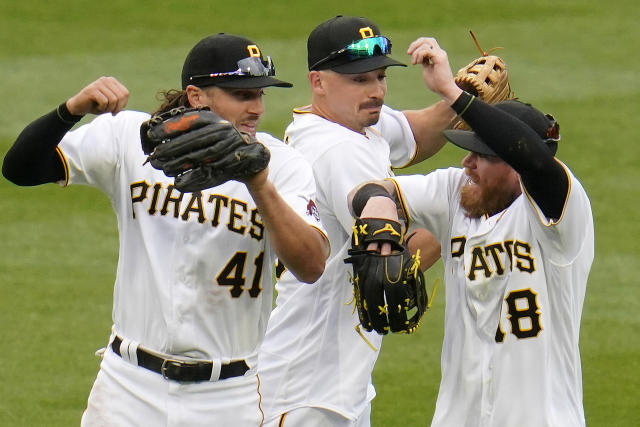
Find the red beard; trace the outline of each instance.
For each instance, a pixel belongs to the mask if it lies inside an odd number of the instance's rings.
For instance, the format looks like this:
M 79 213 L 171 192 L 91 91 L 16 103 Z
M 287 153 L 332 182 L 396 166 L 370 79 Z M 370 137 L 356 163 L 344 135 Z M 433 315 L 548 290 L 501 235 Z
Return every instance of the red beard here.
M 481 187 L 475 184 L 467 183 L 461 188 L 460 203 L 465 211 L 467 217 L 474 218 L 479 218 L 485 215 L 491 216 L 507 208 L 515 199 L 518 195 L 511 192 L 506 192 L 504 188 L 498 185 Z

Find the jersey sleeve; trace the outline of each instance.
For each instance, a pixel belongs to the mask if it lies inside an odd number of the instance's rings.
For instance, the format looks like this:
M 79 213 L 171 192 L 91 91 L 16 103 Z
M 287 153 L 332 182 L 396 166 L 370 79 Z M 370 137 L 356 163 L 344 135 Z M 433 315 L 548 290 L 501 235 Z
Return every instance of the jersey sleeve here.
M 464 173 L 459 168 L 437 169 L 426 175 L 412 175 L 398 176 L 393 178 L 400 201 L 400 207 L 407 216 L 407 228 L 425 228 L 435 235 L 438 240 L 442 243 L 448 240 L 453 209 L 457 209 L 459 189 L 464 181 Z
M 330 210 L 334 215 L 347 235 L 351 235 L 354 221 L 348 206 L 348 194 L 356 187 L 366 181 L 383 179 L 392 175 L 388 167 L 388 162 L 375 162 L 361 161 L 369 157 L 359 152 L 364 147 L 357 147 L 344 145 L 332 147 L 316 160 L 314 167 L 317 171 L 323 171 L 321 176 L 317 178 L 321 186 Z M 348 152 L 343 151 L 348 148 Z
M 109 115 L 102 115 L 90 122 L 66 134 L 62 140 L 59 146 L 65 164 L 66 176 L 66 184 L 79 184 L 93 186 L 104 190 L 109 194 L 113 185 L 114 170 L 120 158 L 119 148 L 114 133 L 115 119 Z
M 316 228 L 326 236 L 326 233 L 321 223 L 315 202 L 316 194 L 316 186 L 312 170 L 302 155 L 276 138 L 264 133 L 257 134 L 259 140 L 268 147 L 271 153 L 271 160 L 269 166 L 269 179 L 274 185 L 281 196 L 294 211 L 310 225 Z
M 384 139 L 388 141 L 390 148 L 390 160 L 393 167 L 400 168 L 407 165 L 414 158 L 417 148 L 414 136 L 406 116 L 400 111 L 394 110 L 385 105 L 383 105 L 379 121 L 373 128 L 379 132 Z
M 569 181 L 569 191 L 560 218 L 556 220 L 546 217 L 540 208 L 523 186 L 523 190 L 528 202 L 526 205 L 532 218 L 531 222 L 534 233 L 541 242 L 551 242 L 548 249 L 553 262 L 560 264 L 567 264 L 572 262 L 593 237 L 593 219 L 590 201 L 582 185 L 565 165 L 561 163 L 567 174 Z

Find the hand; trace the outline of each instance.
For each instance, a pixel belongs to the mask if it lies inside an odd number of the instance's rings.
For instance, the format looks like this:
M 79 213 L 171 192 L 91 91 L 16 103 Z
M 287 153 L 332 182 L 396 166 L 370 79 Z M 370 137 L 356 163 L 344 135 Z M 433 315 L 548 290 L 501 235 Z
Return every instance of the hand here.
M 250 177 L 244 180 L 238 180 L 244 182 L 248 189 L 251 194 L 254 195 L 259 192 L 263 190 L 269 181 L 268 180 L 268 167 Z
M 442 49 L 434 38 L 426 37 L 420 37 L 411 44 L 407 52 L 411 57 L 411 63 L 414 65 L 421 64 L 423 68 L 423 80 L 428 88 L 439 95 L 450 104 L 456 100 L 462 91 L 455 83 L 446 51 Z
M 394 221 L 398 221 L 398 217 L 396 205 L 390 198 L 386 197 L 374 196 L 368 200 L 360 215 L 361 218 L 378 218 L 389 219 Z M 379 252 L 382 255 L 391 255 L 391 243 L 371 243 L 367 246 L 367 250 Z
M 71 114 L 76 115 L 112 113 L 114 116 L 126 106 L 129 96 L 129 92 L 126 87 L 113 77 L 101 77 L 84 88 L 66 102 L 67 108 Z

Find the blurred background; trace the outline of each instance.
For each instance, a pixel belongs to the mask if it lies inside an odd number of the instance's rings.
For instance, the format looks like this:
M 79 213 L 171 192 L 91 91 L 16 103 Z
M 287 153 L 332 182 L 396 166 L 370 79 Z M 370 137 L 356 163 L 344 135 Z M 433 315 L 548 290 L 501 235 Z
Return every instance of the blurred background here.
M 157 91 L 179 87 L 182 64 L 189 49 L 205 35 L 222 32 L 244 35 L 256 41 L 264 53 L 273 57 L 279 78 L 295 83 L 293 89 L 267 89 L 266 112 L 261 129 L 281 138 L 293 107 L 310 103 L 306 63 L 306 36 L 317 24 L 337 14 L 365 16 L 375 21 L 393 43 L 392 57 L 409 62 L 405 49 L 418 36 L 433 36 L 448 53 L 453 72 L 480 55 L 468 33 L 472 29 L 484 50 L 503 46 L 495 53 L 505 60 L 515 95 L 558 119 L 562 135 L 558 155 L 583 183 L 591 198 L 596 230 L 596 255 L 587 290 L 581 334 L 585 412 L 588 426 L 640 426 L 638 383 L 640 379 L 640 303 L 638 290 L 640 221 L 638 210 L 640 172 L 637 124 L 640 107 L 640 59 L 638 53 L 640 7 L 635 0 L 594 1 L 590 0 L 432 1 L 351 1 L 297 2 L 274 0 L 265 3 L 243 2 L 119 0 L 96 2 L 77 0 L 54 2 L 26 0 L 0 3 L 0 93 L 4 100 L 0 116 L 0 153 L 3 157 L 24 125 L 54 108 L 101 75 L 115 76 L 131 91 L 129 109 L 152 111 L 158 104 Z M 117 225 L 107 197 L 91 188 L 48 185 L 26 189 L 0 180 L 0 426 L 77 426 L 100 362 L 92 353 L 106 345 L 110 331 L 112 295 L 118 249 Z M 373 403 L 373 426 L 429 426 L 437 395 L 443 326 L 444 289 L 440 289 L 417 334 L 386 337 L 373 377 L 378 394 Z M 424 87 L 419 67 L 389 69 L 387 104 L 396 109 L 424 108 L 438 99 Z M 436 157 L 397 173 L 425 173 L 435 168 L 459 164 L 464 152 L 447 145 Z M 426 274 L 430 284 L 442 277 L 441 262 Z

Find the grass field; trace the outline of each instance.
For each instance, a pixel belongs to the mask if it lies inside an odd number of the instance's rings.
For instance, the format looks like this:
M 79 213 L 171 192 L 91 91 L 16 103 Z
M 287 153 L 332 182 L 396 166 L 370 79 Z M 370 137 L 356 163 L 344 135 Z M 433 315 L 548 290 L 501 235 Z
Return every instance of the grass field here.
M 22 128 L 34 118 L 49 111 L 100 75 L 115 75 L 131 90 L 130 109 L 152 110 L 156 105 L 155 92 L 178 86 L 182 62 L 189 48 L 204 35 L 221 31 L 250 35 L 275 59 L 279 77 L 294 82 L 294 90 L 269 90 L 263 129 L 279 136 L 290 119 L 291 107 L 307 103 L 305 35 L 319 22 L 336 14 L 358 14 L 374 19 L 394 43 L 394 58 L 403 59 L 406 46 L 419 35 L 435 36 L 448 52 L 454 71 L 478 55 L 467 31 L 473 29 L 484 49 L 501 46 L 516 95 L 557 117 L 563 136 L 558 154 L 580 178 L 591 197 L 596 229 L 596 256 L 588 286 L 581 331 L 585 412 L 589 426 L 640 426 L 640 294 L 638 290 L 640 222 L 639 208 L 640 152 L 636 122 L 640 112 L 640 59 L 637 53 L 640 11 L 637 0 L 590 1 L 504 0 L 450 2 L 446 0 L 389 2 L 328 0 L 320 4 L 272 0 L 266 3 L 126 0 L 45 2 L 25 0 L 0 3 L 0 91 L 5 102 L 0 115 L 0 156 L 4 154 Z M 107 198 L 89 187 L 61 189 L 51 185 L 22 190 L 2 179 L 0 188 L 0 426 L 77 426 L 98 367 L 93 351 L 104 345 L 110 330 L 112 287 L 117 259 L 117 228 Z M 417 335 L 387 337 L 373 377 L 379 393 L 373 404 L 373 426 L 409 427 L 429 425 L 438 389 L 444 291 L 440 292 Z M 419 69 L 390 69 L 388 104 L 397 108 L 420 108 L 436 101 L 421 82 Z M 406 172 L 425 172 L 437 167 L 459 164 L 463 152 L 447 146 L 432 159 Z M 430 282 L 442 275 L 440 264 L 428 274 Z

